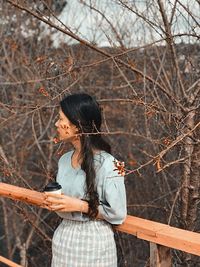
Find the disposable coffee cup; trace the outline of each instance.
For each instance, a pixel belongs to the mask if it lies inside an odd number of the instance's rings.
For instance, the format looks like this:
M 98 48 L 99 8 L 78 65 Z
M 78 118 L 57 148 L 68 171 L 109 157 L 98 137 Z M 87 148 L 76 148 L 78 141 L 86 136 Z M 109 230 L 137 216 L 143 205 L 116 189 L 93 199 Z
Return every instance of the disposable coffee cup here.
M 45 192 L 56 194 L 61 194 L 62 192 L 62 187 L 59 183 L 55 182 L 51 182 L 49 183 L 45 186 L 44 191 Z

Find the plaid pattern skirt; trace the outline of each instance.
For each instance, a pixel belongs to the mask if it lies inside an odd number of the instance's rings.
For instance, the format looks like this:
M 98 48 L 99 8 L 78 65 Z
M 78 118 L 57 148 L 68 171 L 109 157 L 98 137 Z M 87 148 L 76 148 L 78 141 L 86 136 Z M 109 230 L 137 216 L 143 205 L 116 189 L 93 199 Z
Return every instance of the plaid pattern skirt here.
M 52 260 L 51 267 L 117 267 L 117 257 L 116 246 L 114 238 L 114 234 L 111 225 L 106 222 L 102 220 L 86 221 L 88 222 L 75 221 L 63 219 L 63 220 L 56 230 L 53 237 L 52 242 Z

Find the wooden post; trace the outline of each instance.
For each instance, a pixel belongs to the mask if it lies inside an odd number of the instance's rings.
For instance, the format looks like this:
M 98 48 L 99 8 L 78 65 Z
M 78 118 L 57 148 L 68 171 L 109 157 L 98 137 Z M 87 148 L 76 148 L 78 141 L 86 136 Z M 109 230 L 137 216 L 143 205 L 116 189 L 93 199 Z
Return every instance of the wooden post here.
M 171 255 L 170 248 L 163 246 L 150 242 L 150 267 L 170 267 L 172 266 L 171 259 Z

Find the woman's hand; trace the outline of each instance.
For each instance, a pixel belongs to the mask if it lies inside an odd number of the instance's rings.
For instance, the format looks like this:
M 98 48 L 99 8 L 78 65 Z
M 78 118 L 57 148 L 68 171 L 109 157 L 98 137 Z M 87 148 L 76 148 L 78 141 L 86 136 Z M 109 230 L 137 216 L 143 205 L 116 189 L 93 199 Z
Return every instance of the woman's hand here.
M 68 212 L 73 212 L 77 211 L 78 212 L 82 212 L 87 213 L 88 211 L 88 203 L 77 198 L 76 198 L 61 194 L 56 194 L 45 192 L 45 196 L 44 207 L 51 211 Z

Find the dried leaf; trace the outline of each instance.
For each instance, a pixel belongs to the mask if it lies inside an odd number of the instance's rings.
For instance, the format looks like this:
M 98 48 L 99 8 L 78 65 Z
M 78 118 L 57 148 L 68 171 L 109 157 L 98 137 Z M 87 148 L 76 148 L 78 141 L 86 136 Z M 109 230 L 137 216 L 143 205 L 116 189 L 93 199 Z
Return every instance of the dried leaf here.
M 8 168 L 3 168 L 3 174 L 5 177 L 9 177 L 13 175 L 12 174 Z
M 162 141 L 164 145 L 168 146 L 171 142 L 172 141 L 168 138 L 166 138 Z
M 161 165 L 161 161 L 160 157 L 156 160 L 155 164 L 156 162 L 156 167 L 157 171 L 160 171 L 162 169 Z
M 49 96 L 49 95 L 45 88 L 44 87 L 40 87 L 38 90 L 41 94 L 47 97 Z
M 41 56 L 36 58 L 36 63 L 40 63 L 44 61 L 46 58 L 46 56 Z
M 137 161 L 134 159 L 129 159 L 128 164 L 131 166 L 136 166 L 137 165 Z
M 12 42 L 11 45 L 11 50 L 14 52 L 17 50 L 18 46 L 16 42 Z
M 56 136 L 54 139 L 53 137 L 53 141 L 55 144 L 59 143 L 59 140 Z
M 130 60 L 128 60 L 129 65 L 133 67 L 134 68 L 136 68 L 136 63 Z
M 119 175 L 124 176 L 126 172 L 125 171 L 125 163 L 117 160 L 115 158 L 114 163 L 115 166 L 117 168 L 113 170 L 116 171 L 117 170 Z
M 145 115 L 149 118 L 153 117 L 156 113 L 155 110 L 148 110 L 146 113 L 145 111 Z
M 73 57 L 70 55 L 70 56 L 66 58 L 65 63 L 65 67 L 68 72 L 70 72 L 72 70 L 74 63 Z

